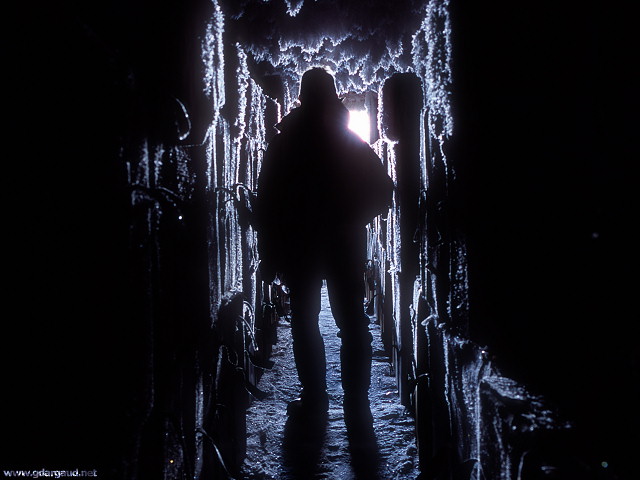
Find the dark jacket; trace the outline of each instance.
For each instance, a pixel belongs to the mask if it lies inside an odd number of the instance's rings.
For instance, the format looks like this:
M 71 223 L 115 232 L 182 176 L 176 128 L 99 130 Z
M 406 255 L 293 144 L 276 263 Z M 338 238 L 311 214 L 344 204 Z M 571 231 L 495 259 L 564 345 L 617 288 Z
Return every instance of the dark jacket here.
M 264 157 L 258 181 L 257 196 L 254 211 L 263 275 L 271 278 L 275 271 L 285 272 L 298 268 L 315 268 L 337 257 L 331 252 L 358 248 L 351 240 L 376 216 L 387 211 L 392 201 L 393 183 L 381 161 L 370 146 L 348 128 L 348 110 L 339 102 L 314 109 L 302 107 L 295 109 L 276 126 L 280 132 L 270 143 Z

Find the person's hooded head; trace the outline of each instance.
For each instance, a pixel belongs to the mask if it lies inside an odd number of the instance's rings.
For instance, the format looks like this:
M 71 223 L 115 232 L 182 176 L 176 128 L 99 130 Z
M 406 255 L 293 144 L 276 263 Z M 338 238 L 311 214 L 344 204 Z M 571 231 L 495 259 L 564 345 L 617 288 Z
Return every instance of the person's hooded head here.
M 301 80 L 299 98 L 302 109 L 307 112 L 318 121 L 324 122 L 326 124 L 344 127 L 348 125 L 349 117 L 349 113 L 337 94 L 334 77 L 325 69 L 321 67 L 316 67 L 309 70 L 304 73 Z
M 303 107 L 314 107 L 334 104 L 341 101 L 337 95 L 334 77 L 325 69 L 321 67 L 315 67 L 305 72 L 302 77 L 300 87 L 299 99 Z

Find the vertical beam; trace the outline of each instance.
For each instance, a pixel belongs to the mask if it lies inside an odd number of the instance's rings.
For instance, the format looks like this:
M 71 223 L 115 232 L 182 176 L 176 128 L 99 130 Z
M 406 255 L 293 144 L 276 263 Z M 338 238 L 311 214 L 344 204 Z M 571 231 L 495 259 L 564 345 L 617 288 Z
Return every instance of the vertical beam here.
M 382 87 L 382 113 L 381 118 L 382 134 L 389 142 L 395 164 L 396 184 L 394 226 L 396 248 L 398 252 L 394 267 L 396 277 L 394 297 L 397 303 L 394 307 L 397 337 L 396 342 L 398 363 L 396 367 L 401 400 L 404 405 L 410 405 L 411 383 L 413 376 L 413 333 L 411 313 L 414 283 L 419 272 L 419 245 L 414 241 L 418 223 L 418 211 L 421 171 L 420 144 L 420 113 L 422 106 L 422 88 L 420 80 L 414 74 L 397 74 L 388 79 Z

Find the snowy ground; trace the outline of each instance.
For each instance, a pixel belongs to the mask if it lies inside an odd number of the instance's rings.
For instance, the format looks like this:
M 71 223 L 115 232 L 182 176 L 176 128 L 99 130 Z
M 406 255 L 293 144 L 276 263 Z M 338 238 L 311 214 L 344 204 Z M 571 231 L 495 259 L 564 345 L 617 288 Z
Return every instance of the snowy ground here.
M 299 388 L 293 357 L 290 326 L 284 319 L 278 328 L 278 341 L 271 356 L 276 365 L 261 378 L 259 388 L 270 395 L 264 400 L 254 400 L 247 413 L 247 455 L 243 469 L 243 480 L 317 480 L 410 480 L 419 476 L 413 419 L 399 402 L 396 385 L 389 360 L 384 353 L 378 325 L 372 320 L 371 329 L 374 339 L 374 355 L 370 396 L 377 446 L 366 450 L 350 449 L 342 409 L 342 390 L 340 384 L 339 341 L 336 328 L 330 310 L 326 289 L 322 289 L 323 306 L 320 319 L 320 325 L 326 344 L 330 407 L 327 421 L 318 424 L 288 425 L 286 411 L 287 402 L 297 397 Z

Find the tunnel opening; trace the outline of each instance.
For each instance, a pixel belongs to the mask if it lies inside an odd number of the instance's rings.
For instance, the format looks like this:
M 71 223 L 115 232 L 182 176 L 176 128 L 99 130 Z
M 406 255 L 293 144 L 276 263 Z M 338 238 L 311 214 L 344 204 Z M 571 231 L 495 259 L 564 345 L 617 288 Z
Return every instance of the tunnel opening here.
M 372 89 L 368 89 L 363 92 L 348 92 L 340 96 L 343 104 L 350 112 L 349 127 L 352 130 L 363 140 L 370 144 L 374 143 L 379 139 L 378 114 L 378 95 L 376 91 Z
M 351 109 L 353 110 L 349 110 L 349 128 L 353 131 L 363 140 L 368 143 L 371 143 L 371 136 L 370 132 L 371 128 L 371 122 L 369 114 L 366 110 L 355 110 Z

